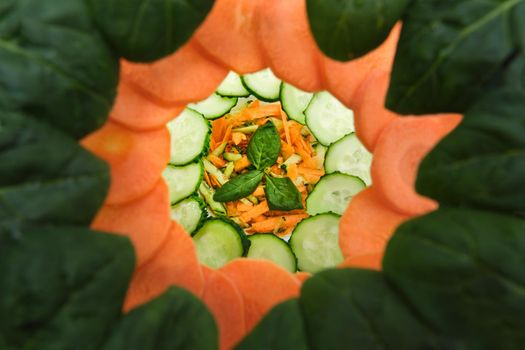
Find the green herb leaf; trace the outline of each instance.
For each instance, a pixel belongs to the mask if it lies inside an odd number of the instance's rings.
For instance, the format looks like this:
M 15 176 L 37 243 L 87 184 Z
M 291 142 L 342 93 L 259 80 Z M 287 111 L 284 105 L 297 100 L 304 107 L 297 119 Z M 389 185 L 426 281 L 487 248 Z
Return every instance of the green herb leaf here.
M 298 350 L 307 350 L 311 348 L 308 345 L 299 304 L 297 299 L 292 299 L 279 304 L 269 311 L 253 330 L 253 331 L 244 338 L 235 348 L 235 350 L 266 350 L 270 349 L 281 350 L 287 350 L 291 349 Z M 286 330 L 286 336 L 283 336 L 283 330 Z
M 301 209 L 303 208 L 301 195 L 294 183 L 288 177 L 280 178 L 265 175 L 266 180 L 265 193 L 270 209 L 275 210 L 284 210 L 286 211 L 296 209 Z
M 332 58 L 341 61 L 347 61 L 363 55 L 380 45 L 387 37 L 391 30 L 402 14 L 409 0 L 350 0 L 346 1 L 336 0 L 306 0 L 307 8 L 310 25 L 315 39 L 322 51 Z
M 170 287 L 165 293 L 149 302 L 134 309 L 123 317 L 113 331 L 109 339 L 101 349 L 106 350 L 121 349 L 136 350 L 184 350 L 188 349 L 207 350 L 218 349 L 217 327 L 213 318 L 204 304 L 189 292 L 181 288 Z
M 446 204 L 462 206 L 473 206 L 518 212 L 525 211 L 525 126 L 523 115 L 525 108 L 525 91 L 504 90 L 489 95 L 465 114 L 463 122 L 431 151 L 420 165 L 416 186 L 418 192 Z
M 84 228 L 28 228 L 13 232 L 0 229 L 0 284 L 3 296 L 0 300 L 0 344 L 7 349 L 70 349 L 80 343 L 84 349 L 98 349 L 110 329 L 117 321 L 121 313 L 122 305 L 135 264 L 134 257 L 134 250 L 128 238 L 117 235 L 97 233 Z
M 250 161 L 257 169 L 262 170 L 274 164 L 279 156 L 281 146 L 280 143 L 280 137 L 274 124 L 270 120 L 265 124 L 258 128 L 250 140 L 248 147 L 247 154 Z
M 261 170 L 255 170 L 244 174 L 237 176 L 233 178 L 218 189 L 216 191 L 213 197 L 214 200 L 218 202 L 223 202 L 234 201 L 245 197 L 253 193 L 260 182 L 264 174 Z
M 402 114 L 420 114 L 450 112 L 462 113 L 487 90 L 487 84 L 490 84 L 508 69 L 509 61 L 525 47 L 525 27 L 523 23 L 525 12 L 525 3 L 521 0 L 483 1 L 475 0 L 415 0 L 406 10 L 403 20 L 403 27 L 397 50 L 386 104 L 389 109 Z
M 88 0 L 93 10 L 93 17 L 103 31 L 105 35 L 120 55 L 132 61 L 153 61 L 173 52 L 181 46 L 186 43 L 196 29 L 203 21 L 213 5 L 213 0 Z

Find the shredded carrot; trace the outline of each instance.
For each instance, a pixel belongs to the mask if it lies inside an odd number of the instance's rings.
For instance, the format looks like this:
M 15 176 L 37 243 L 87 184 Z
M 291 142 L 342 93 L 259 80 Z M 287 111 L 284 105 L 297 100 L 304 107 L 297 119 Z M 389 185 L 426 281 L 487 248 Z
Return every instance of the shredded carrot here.
M 243 133 L 237 132 L 233 132 L 232 134 L 231 132 L 232 139 L 235 145 L 238 145 L 243 141 L 247 139 L 246 135 Z
M 230 123 L 226 129 L 224 135 L 222 139 L 222 142 L 228 142 L 231 136 L 232 132 L 232 126 Z
M 265 194 L 264 189 L 264 187 L 262 186 L 258 186 L 254 192 L 253 193 L 254 196 L 256 197 L 263 196 Z
M 272 232 L 276 228 L 288 227 L 292 227 L 296 225 L 300 221 L 308 215 L 306 214 L 299 215 L 289 215 L 274 217 L 269 218 L 263 221 L 252 223 L 252 229 L 256 232 Z
M 276 234 L 282 237 L 292 233 L 292 231 L 293 231 L 295 227 L 293 226 L 289 227 L 284 231 Z
M 210 139 L 210 150 L 212 151 L 216 149 L 217 145 L 217 144 L 214 139 L 213 137 L 211 138 Z
M 286 141 L 288 144 L 292 144 L 291 140 L 290 133 L 288 126 L 288 121 L 286 115 L 287 114 L 283 111 L 281 111 L 281 117 L 283 124 L 286 140 Z
M 204 171 L 204 178 L 207 184 L 211 187 L 213 187 L 211 183 L 211 181 L 207 172 L 208 171 Z
M 237 209 L 234 203 L 232 202 L 227 202 L 226 205 L 227 210 L 228 214 L 228 216 L 237 216 Z
M 259 222 L 263 221 L 267 219 L 264 215 L 259 215 L 261 216 L 258 216 L 252 219 L 252 222 L 256 223 Z M 252 232 L 254 232 L 253 229 Z
M 211 153 L 210 153 L 207 158 L 209 161 L 213 163 L 216 167 L 220 168 L 224 167 L 227 163 L 227 162 Z
M 228 124 L 225 118 L 220 118 L 218 119 L 213 121 L 212 128 L 212 138 L 216 143 L 220 143 L 222 141 L 224 134 L 226 125 Z
M 236 206 L 238 212 L 245 212 L 251 210 L 253 208 L 253 204 L 247 204 L 240 201 L 239 201 Z
M 277 164 L 273 164 L 275 165 L 271 166 L 271 172 L 277 175 L 283 175 L 284 173 L 283 169 L 281 169 Z
M 298 166 L 298 172 L 303 175 L 310 174 L 308 175 L 323 176 L 324 174 L 324 170 L 320 169 L 313 169 L 302 166 Z
M 241 159 L 234 162 L 234 170 L 237 172 L 239 172 L 244 169 L 250 165 L 250 163 L 246 155 L 243 155 Z
M 221 187 L 221 184 L 220 183 L 213 174 L 209 174 L 209 177 L 214 188 L 217 187 Z
M 270 217 L 281 216 L 291 215 L 302 214 L 306 214 L 305 210 L 303 209 L 293 209 L 295 210 L 288 211 L 270 210 L 266 215 Z
M 243 221 L 247 223 L 251 221 L 252 219 L 265 213 L 270 210 L 268 206 L 267 201 L 262 201 L 262 202 L 255 206 L 250 210 L 242 214 L 240 217 Z
M 293 182 L 294 181 L 297 179 L 298 175 L 298 169 L 297 164 L 289 164 L 287 168 L 287 174 L 290 178 Z
M 285 160 L 295 153 L 295 151 L 293 147 L 289 144 L 283 141 L 281 141 L 281 153 L 283 157 Z

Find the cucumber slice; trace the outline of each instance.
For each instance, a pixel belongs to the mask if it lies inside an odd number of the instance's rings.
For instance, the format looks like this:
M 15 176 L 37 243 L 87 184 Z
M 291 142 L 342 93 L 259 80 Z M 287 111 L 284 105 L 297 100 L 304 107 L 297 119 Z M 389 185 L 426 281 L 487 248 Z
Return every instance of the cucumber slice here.
M 301 221 L 296 227 L 292 233 L 290 244 L 292 250 L 297 258 L 299 270 L 314 273 L 324 269 L 336 266 L 344 260 L 343 256 L 339 246 L 339 225 L 340 217 L 332 213 L 326 213 L 307 218 Z
M 314 149 L 315 150 L 315 154 L 314 158 L 316 162 L 316 164 L 318 168 L 322 168 L 324 165 L 326 154 L 328 147 L 324 146 L 320 143 L 316 145 Z
M 248 237 L 251 243 L 247 256 L 248 258 L 263 259 L 272 261 L 278 265 L 293 273 L 297 271 L 297 260 L 289 245 L 282 239 L 270 233 L 263 233 L 261 234 L 254 234 Z
M 279 100 L 281 80 L 278 79 L 269 68 L 253 73 L 242 76 L 242 80 L 243 84 L 247 90 L 251 92 L 254 96 L 263 101 L 269 102 L 273 102 Z
M 323 145 L 328 146 L 348 134 L 354 132 L 354 122 L 353 111 L 349 109 L 328 92 L 323 91 L 315 94 L 304 113 L 306 117 L 306 124 L 317 140 Z
M 366 187 L 365 183 L 358 177 L 340 173 L 333 173 L 331 174 L 325 175 L 321 178 L 307 198 L 306 201 L 306 207 L 308 214 L 313 215 L 330 212 L 342 215 L 346 209 L 352 198 L 355 195 Z
M 162 175 L 168 186 L 169 191 L 170 203 L 174 204 L 189 196 L 197 190 L 202 182 L 204 171 L 201 161 L 193 163 L 180 167 L 168 165 L 163 172 Z
M 220 216 L 225 216 L 227 215 L 227 211 L 225 206 L 223 203 L 217 202 L 213 199 L 213 197 L 215 193 L 214 189 L 213 189 L 207 185 L 204 181 L 201 181 L 201 183 L 199 189 L 200 194 L 203 196 L 210 209 L 213 213 L 214 214 Z
M 217 94 L 226 97 L 245 97 L 250 95 L 250 93 L 244 86 L 241 80 L 241 78 L 237 73 L 230 71 L 226 77 L 216 90 Z
M 209 145 L 209 140 L 211 129 L 208 121 L 199 113 L 190 109 L 186 108 L 178 117 L 168 123 L 167 126 L 171 136 L 171 151 L 170 164 L 175 165 L 184 165 L 192 162 L 205 152 Z
M 219 118 L 227 114 L 237 103 L 237 97 L 224 97 L 214 93 L 204 100 L 197 103 L 189 104 L 187 107 L 203 115 L 206 119 L 211 120 Z
M 208 266 L 216 269 L 221 267 L 230 261 L 236 258 L 241 257 L 245 254 L 250 244 L 250 242 L 240 227 L 233 223 L 222 219 L 212 219 L 208 221 L 194 234 L 193 238 L 196 248 L 198 257 L 200 262 Z
M 368 187 L 371 183 L 371 177 L 370 170 L 372 159 L 372 155 L 359 140 L 354 132 L 353 133 L 344 137 L 330 146 L 326 155 L 324 165 L 326 173 L 340 172 L 345 174 L 357 176 L 364 181 Z
M 202 221 L 206 216 L 206 205 L 200 197 L 194 195 L 179 202 L 171 207 L 171 218 L 181 224 L 184 229 L 190 234 L 196 230 L 199 226 Z
M 313 93 L 306 92 L 299 89 L 289 84 L 282 82 L 280 90 L 280 98 L 283 110 L 284 110 L 289 118 L 298 122 L 304 125 L 305 123 L 305 118 L 304 111 L 307 107 L 313 96 Z

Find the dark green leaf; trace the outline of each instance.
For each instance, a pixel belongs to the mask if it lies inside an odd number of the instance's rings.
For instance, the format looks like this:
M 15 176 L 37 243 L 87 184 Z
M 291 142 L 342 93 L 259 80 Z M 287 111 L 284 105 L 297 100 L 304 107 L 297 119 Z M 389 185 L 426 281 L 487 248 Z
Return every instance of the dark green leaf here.
M 257 169 L 262 170 L 273 165 L 276 161 L 280 152 L 280 137 L 274 124 L 270 121 L 258 128 L 250 140 L 248 147 L 247 154 L 250 161 Z
M 218 348 L 218 341 L 217 328 L 213 318 L 207 309 L 195 296 L 181 288 L 171 287 L 165 293 L 149 302 L 133 310 L 118 323 L 111 336 L 103 348 L 107 350 L 119 349 L 134 350 L 214 350 Z
M 109 169 L 106 164 L 85 150 L 73 139 L 33 119 L 14 113 L 0 112 L 0 226 L 11 226 L 26 222 L 36 223 L 71 224 L 88 225 L 98 210 L 104 199 L 109 185 Z
M 300 307 L 297 299 L 291 299 L 276 306 L 271 310 L 266 315 L 259 323 L 250 334 L 245 337 L 235 348 L 237 350 L 292 350 L 308 350 L 309 348 L 303 323 Z
M 341 61 L 347 61 L 363 55 L 380 45 L 387 37 L 391 30 L 402 14 L 409 0 L 306 0 L 307 8 L 310 25 L 315 39 L 322 51 L 332 58 Z
M 525 45 L 525 0 L 492 0 L 488 1 L 470 0 L 414 0 L 407 9 L 403 22 L 403 27 L 394 64 L 387 100 L 387 107 L 401 114 L 420 114 L 440 112 L 457 112 L 462 113 L 482 94 L 486 92 L 487 86 L 506 72 L 512 59 L 518 55 Z
M 303 208 L 301 195 L 294 183 L 288 177 L 280 178 L 265 175 L 266 180 L 265 193 L 270 209 L 275 210 L 284 210 L 286 211 L 296 209 L 301 209 Z
M 100 344 L 107 335 L 110 327 L 116 322 L 121 312 L 122 304 L 134 266 L 134 251 L 128 239 L 120 236 L 96 233 L 82 228 L 28 228 L 21 231 L 11 232 L 0 230 L 0 284 L 2 296 L 0 300 L 0 344 L 4 343 L 12 349 L 98 349 Z
M 213 4 L 213 0 L 87 0 L 92 7 L 94 17 L 108 39 L 120 55 L 132 61 L 150 61 L 161 58 L 173 52 L 186 42 L 205 18 Z
M 3 0 L 0 11 L 0 94 L 4 94 L 10 100 L 10 104 L 28 115 L 35 115 L 75 137 L 80 137 L 101 126 L 104 122 L 113 103 L 118 79 L 118 60 L 102 39 L 92 24 L 88 9 L 82 0 Z M 4 103 L 0 108 L 6 107 Z
M 234 201 L 245 197 L 253 193 L 260 182 L 264 174 L 261 170 L 255 170 L 244 174 L 237 176 L 233 178 L 227 182 L 215 192 L 213 199 L 218 202 L 223 202 Z
M 384 278 L 380 272 L 352 269 L 332 269 L 316 274 L 305 282 L 301 292 L 300 303 L 311 349 L 327 350 L 352 349 L 430 349 L 437 348 L 436 340 L 397 295 Z
M 420 165 L 418 178 L 416 184 L 418 192 L 444 203 L 462 206 L 476 206 L 500 210 L 525 211 L 525 92 L 508 90 L 491 94 L 467 112 L 461 125 L 432 150 Z
M 387 276 L 403 293 L 419 314 L 438 330 L 452 337 L 470 337 L 476 342 L 486 345 L 482 348 L 519 349 L 525 340 L 525 275 L 522 270 L 525 265 L 525 221 L 511 216 L 495 214 L 487 211 L 443 208 L 426 216 L 415 219 L 399 227 L 390 242 L 382 265 Z

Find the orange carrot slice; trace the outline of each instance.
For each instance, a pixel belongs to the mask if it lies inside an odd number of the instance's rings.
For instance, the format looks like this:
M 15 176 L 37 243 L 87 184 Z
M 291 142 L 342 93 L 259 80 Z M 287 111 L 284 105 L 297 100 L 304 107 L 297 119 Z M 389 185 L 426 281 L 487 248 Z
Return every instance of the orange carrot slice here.
M 226 161 L 218 157 L 213 154 L 209 154 L 207 158 L 217 167 L 220 168 L 224 167 L 226 165 Z
M 310 31 L 306 9 L 306 0 L 265 0 L 258 13 L 259 25 L 259 40 L 269 61 L 270 66 L 274 73 L 281 78 L 304 90 L 315 91 L 323 89 L 322 79 L 319 64 L 321 54 Z
M 238 341 L 244 337 L 246 330 L 244 315 L 245 314 L 242 296 L 237 288 L 230 279 L 221 272 L 210 268 L 201 264 L 205 282 L 202 300 L 210 310 L 216 320 L 219 332 L 220 349 L 224 350 L 231 349 Z
M 231 279 L 241 293 L 245 307 L 245 317 L 247 332 L 249 332 L 274 305 L 291 298 L 298 296 L 300 288 L 300 283 L 296 277 L 281 267 L 267 260 L 247 259 L 237 259 L 224 266 L 219 270 Z
M 269 207 L 268 206 L 267 201 L 264 201 L 255 206 L 250 210 L 246 212 L 241 215 L 241 219 L 245 222 L 248 222 L 254 218 L 265 213 L 269 211 Z
M 339 243 L 344 256 L 348 258 L 369 254 L 383 254 L 387 243 L 397 227 L 404 221 L 410 217 L 394 211 L 382 201 L 374 189 L 375 185 L 362 191 L 352 199 L 348 207 L 341 218 L 339 228 Z
M 378 138 L 380 134 L 389 122 L 396 118 L 396 114 L 388 110 L 384 107 L 386 94 L 388 89 L 390 77 L 388 72 L 374 70 L 358 89 L 355 96 L 354 120 L 357 134 L 360 140 L 369 151 L 373 151 Z
M 347 258 L 341 263 L 337 266 L 343 268 L 359 268 L 370 269 L 374 270 L 381 271 L 382 267 L 382 263 L 383 253 L 379 253 L 375 254 L 370 254 L 353 257 Z
M 109 163 L 111 168 L 111 183 L 108 195 L 106 199 L 106 204 L 111 205 L 122 204 L 137 199 L 151 191 L 161 177 L 161 172 L 169 161 L 170 149 L 170 137 L 167 128 L 144 132 L 133 132 L 109 120 L 102 128 L 84 138 L 81 142 L 83 146 Z
M 299 271 L 295 273 L 296 278 L 302 283 L 303 283 L 309 278 L 313 275 L 312 274 L 308 272 Z
M 193 102 L 207 98 L 217 87 L 227 74 L 227 69 L 214 63 L 205 57 L 199 52 L 194 43 L 190 42 L 173 54 L 155 62 L 150 64 L 145 64 L 131 63 L 123 61 L 121 65 L 121 74 L 123 79 L 141 88 L 144 92 L 149 93 L 151 98 L 156 98 L 167 103 L 176 103 L 185 104 L 189 102 Z
M 384 130 L 379 138 L 375 147 L 374 156 L 371 169 L 374 186 L 385 202 L 397 211 L 411 215 L 420 215 L 433 210 L 437 207 L 437 202 L 416 193 L 414 187 L 417 170 L 422 159 L 442 138 L 456 127 L 462 118 L 458 115 L 451 114 L 447 115 L 420 117 L 406 117 L 394 119 Z
M 131 281 L 123 307 L 125 311 L 144 303 L 161 294 L 171 285 L 175 285 L 185 288 L 198 296 L 202 295 L 204 284 L 202 272 L 198 262 L 196 252 L 191 238 L 178 223 L 172 222 L 167 239 L 163 244 L 160 249 L 152 258 L 136 271 Z
M 92 223 L 91 227 L 96 230 L 105 231 L 129 236 L 135 249 L 136 255 L 136 266 L 140 267 L 148 259 L 156 252 L 167 237 L 171 222 L 169 208 L 169 198 L 167 186 L 164 181 L 159 180 L 153 190 L 146 195 L 136 200 L 126 204 L 113 206 L 105 205 L 100 210 Z
M 260 0 L 216 0 L 214 6 L 204 22 L 194 35 L 197 41 L 204 50 L 216 60 L 220 61 L 230 69 L 242 74 L 259 70 L 265 68 L 266 64 L 261 53 L 256 35 L 257 27 L 255 19 L 255 14 L 259 9 Z
M 243 155 L 241 159 L 237 161 L 234 162 L 234 168 L 236 172 L 240 172 L 242 170 L 246 168 L 251 164 L 249 161 L 249 160 L 246 155 Z

